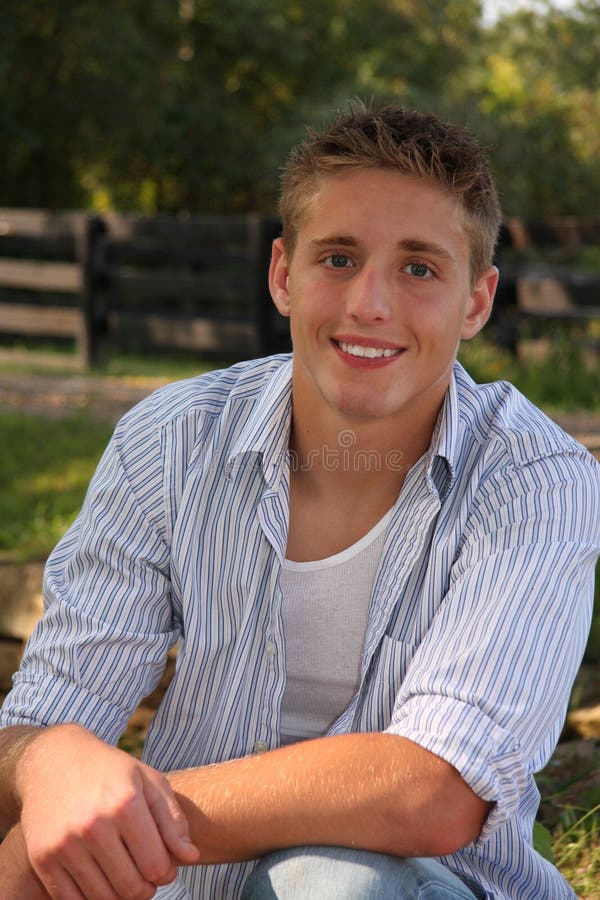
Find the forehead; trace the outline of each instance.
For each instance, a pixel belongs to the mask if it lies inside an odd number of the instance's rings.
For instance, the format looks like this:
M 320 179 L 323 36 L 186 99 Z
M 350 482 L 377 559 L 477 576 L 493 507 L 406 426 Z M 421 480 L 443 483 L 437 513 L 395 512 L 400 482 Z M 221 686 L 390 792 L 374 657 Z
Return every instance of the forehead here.
M 298 218 L 298 240 L 313 239 L 314 235 L 334 227 L 343 227 L 343 234 L 349 230 L 392 240 L 403 238 L 410 232 L 412 237 L 417 237 L 417 233 L 453 243 L 468 243 L 465 214 L 461 202 L 435 181 L 404 174 L 391 169 L 370 168 L 352 169 L 316 176 L 305 192 Z

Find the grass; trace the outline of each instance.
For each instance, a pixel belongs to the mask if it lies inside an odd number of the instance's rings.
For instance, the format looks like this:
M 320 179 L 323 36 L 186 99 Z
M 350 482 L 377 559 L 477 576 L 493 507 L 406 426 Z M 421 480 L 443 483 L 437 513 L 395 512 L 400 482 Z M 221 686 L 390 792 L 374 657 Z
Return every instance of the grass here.
M 0 552 L 21 560 L 44 558 L 75 517 L 80 506 L 88 483 L 112 430 L 110 425 L 92 420 L 89 416 L 81 414 L 55 420 L 19 413 L 4 413 L 0 413 L 0 524 Z
M 542 795 L 542 802 L 534 835 L 537 850 L 556 864 L 582 900 L 600 900 L 600 784 L 598 777 L 600 766 L 600 747 L 591 741 L 581 745 L 561 744 L 549 765 L 536 779 Z
M 169 380 L 179 380 L 204 372 L 228 366 L 234 361 L 214 356 L 203 356 L 183 352 L 178 354 L 158 353 L 146 354 L 122 353 L 117 350 L 105 352 L 103 361 L 84 373 L 92 377 L 114 376 L 128 378 L 163 377 Z M 57 377 L 71 377 L 75 374 L 82 374 L 73 344 L 64 346 L 55 342 L 47 341 L 34 343 L 26 340 L 8 342 L 0 340 L 0 373 L 46 375 Z

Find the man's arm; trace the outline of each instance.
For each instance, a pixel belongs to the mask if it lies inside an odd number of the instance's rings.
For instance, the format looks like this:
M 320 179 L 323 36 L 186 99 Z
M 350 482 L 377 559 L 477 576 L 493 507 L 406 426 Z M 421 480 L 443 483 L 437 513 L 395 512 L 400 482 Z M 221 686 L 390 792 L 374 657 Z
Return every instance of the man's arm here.
M 0 845 L 0 870 L 3 900 L 48 900 L 49 895 L 29 865 L 26 847 L 21 827 L 17 824 L 9 832 Z
M 490 805 L 476 797 L 451 766 L 408 740 L 388 734 L 355 734 L 317 739 L 268 753 L 202 768 L 172 773 L 167 777 L 176 798 L 165 788 L 163 776 L 73 725 L 51 727 L 27 743 L 16 766 L 14 795 L 22 805 L 21 824 L 31 866 L 50 895 L 57 900 L 80 900 L 101 888 L 115 898 L 153 896 L 154 885 L 168 883 L 174 876 L 174 864 L 226 862 L 254 858 L 276 848 L 314 843 L 350 846 L 409 856 L 447 854 L 477 838 Z M 190 826 L 193 847 L 186 840 L 186 816 Z M 0 853 L 0 874 L 6 861 Z
M 274 751 L 208 767 L 171 773 L 168 778 L 189 821 L 192 839 L 200 851 L 201 863 L 228 862 L 254 858 L 274 849 L 309 844 L 322 844 L 354 847 L 403 856 L 434 856 L 450 854 L 478 837 L 491 805 L 475 795 L 452 766 L 412 742 L 396 735 L 371 733 L 342 735 L 303 742 Z

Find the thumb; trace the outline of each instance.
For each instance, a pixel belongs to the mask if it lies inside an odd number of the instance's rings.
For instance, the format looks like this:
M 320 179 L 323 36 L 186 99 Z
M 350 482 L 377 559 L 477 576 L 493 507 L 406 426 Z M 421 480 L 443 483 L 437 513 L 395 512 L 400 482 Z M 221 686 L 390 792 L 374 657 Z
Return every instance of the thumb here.
M 167 780 L 162 778 L 160 788 L 151 781 L 145 781 L 144 790 L 147 803 L 165 846 L 179 865 L 188 865 L 197 863 L 200 855 L 198 849 L 194 844 L 191 839 L 188 819 L 181 808 Z

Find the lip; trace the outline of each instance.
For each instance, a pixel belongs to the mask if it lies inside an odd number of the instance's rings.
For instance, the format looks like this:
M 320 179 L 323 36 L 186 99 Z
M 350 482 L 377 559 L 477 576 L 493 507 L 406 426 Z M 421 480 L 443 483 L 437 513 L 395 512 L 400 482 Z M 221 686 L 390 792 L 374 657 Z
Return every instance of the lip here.
M 387 341 L 342 336 L 331 339 L 331 343 L 339 358 L 348 366 L 358 369 L 376 369 L 386 367 L 392 365 L 404 355 L 405 348 Z M 351 355 L 343 350 L 340 345 L 340 340 L 344 343 L 353 344 L 360 346 L 373 347 L 383 350 L 394 350 L 399 351 L 392 356 L 386 357 L 363 357 Z

